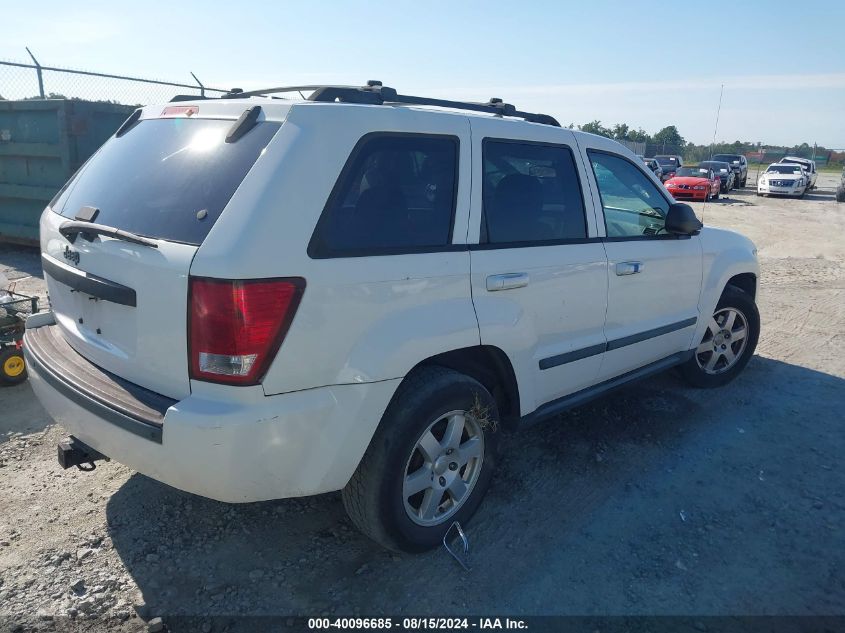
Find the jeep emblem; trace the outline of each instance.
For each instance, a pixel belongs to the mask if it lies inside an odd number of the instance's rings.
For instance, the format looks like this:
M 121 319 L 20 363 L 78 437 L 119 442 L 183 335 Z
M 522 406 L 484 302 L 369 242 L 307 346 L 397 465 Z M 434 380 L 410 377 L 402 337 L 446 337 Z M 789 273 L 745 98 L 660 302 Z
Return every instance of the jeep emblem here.
M 65 259 L 71 262 L 75 265 L 78 265 L 80 260 L 80 254 L 75 251 L 70 249 L 70 247 L 66 245 L 64 250 L 63 255 Z

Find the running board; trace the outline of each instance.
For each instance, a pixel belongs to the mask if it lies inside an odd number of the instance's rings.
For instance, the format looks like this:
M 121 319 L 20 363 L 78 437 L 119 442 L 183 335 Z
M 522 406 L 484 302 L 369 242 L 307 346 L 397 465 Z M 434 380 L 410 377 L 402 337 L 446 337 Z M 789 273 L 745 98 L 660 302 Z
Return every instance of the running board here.
M 598 397 L 631 383 L 681 364 L 693 357 L 694 349 L 689 351 L 677 353 L 632 371 L 545 404 L 521 419 L 520 425 L 528 426 L 564 412 L 570 409 L 584 404 Z

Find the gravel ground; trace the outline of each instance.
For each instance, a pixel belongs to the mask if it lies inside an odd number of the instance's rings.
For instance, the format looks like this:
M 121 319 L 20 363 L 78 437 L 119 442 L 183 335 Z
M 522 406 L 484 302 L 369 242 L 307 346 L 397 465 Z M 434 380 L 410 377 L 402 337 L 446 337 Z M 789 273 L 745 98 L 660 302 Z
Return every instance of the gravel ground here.
M 415 557 L 388 554 L 357 533 L 345 516 L 338 494 L 235 506 L 185 494 L 110 462 L 90 473 L 59 469 L 54 448 L 64 432 L 47 418 L 27 384 L 0 390 L 0 616 L 6 627 L 138 630 L 158 629 L 158 617 L 177 630 L 253 630 L 238 615 L 398 614 L 761 615 L 845 615 L 845 432 L 845 205 L 833 201 L 834 176 L 821 176 L 819 189 L 802 200 L 759 198 L 747 190 L 697 208 L 707 224 L 735 228 L 755 239 L 762 263 L 761 307 L 763 330 L 757 354 L 741 377 L 725 388 L 709 391 L 688 390 L 671 372 L 616 393 L 504 441 L 501 467 L 490 493 L 468 532 L 472 548 L 471 571 L 465 572 L 442 550 Z M 18 291 L 44 293 L 36 250 L 0 246 L 0 271 L 18 280 Z

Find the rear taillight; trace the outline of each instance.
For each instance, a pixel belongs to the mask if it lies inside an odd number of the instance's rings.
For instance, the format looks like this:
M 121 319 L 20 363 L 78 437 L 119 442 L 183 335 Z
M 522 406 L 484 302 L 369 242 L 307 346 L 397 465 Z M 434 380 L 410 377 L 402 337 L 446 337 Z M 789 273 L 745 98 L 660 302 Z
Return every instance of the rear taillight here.
M 226 280 L 191 277 L 189 289 L 189 365 L 191 379 L 239 385 L 253 385 L 259 383 L 276 354 L 292 321 L 305 287 L 305 280 L 300 278 L 245 280 Z

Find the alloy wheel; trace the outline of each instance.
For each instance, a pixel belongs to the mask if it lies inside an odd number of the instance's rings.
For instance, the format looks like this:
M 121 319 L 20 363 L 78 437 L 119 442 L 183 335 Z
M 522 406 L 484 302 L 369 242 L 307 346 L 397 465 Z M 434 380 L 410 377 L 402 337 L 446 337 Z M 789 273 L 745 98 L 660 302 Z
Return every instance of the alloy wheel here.
M 402 492 L 405 510 L 410 519 L 419 525 L 426 526 L 439 525 L 455 514 L 469 498 L 481 472 L 484 456 L 484 435 L 478 420 L 467 411 L 455 410 L 442 415 L 429 425 L 417 441 L 406 464 Z
M 747 344 L 748 324 L 745 315 L 739 310 L 735 308 L 722 308 L 715 313 L 708 324 L 707 330 L 702 341 L 696 349 L 696 359 L 699 367 L 709 374 L 721 374 L 731 369 L 741 357 Z

